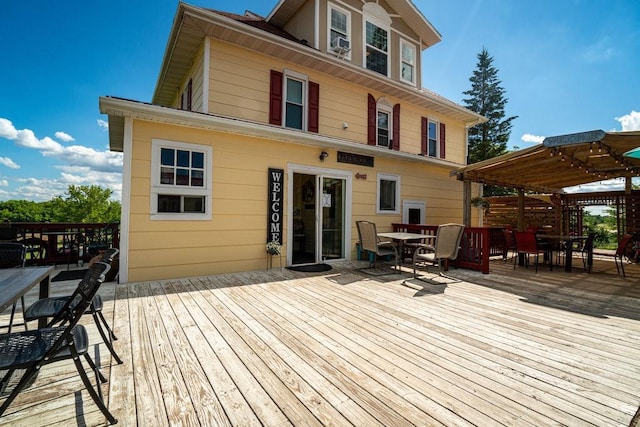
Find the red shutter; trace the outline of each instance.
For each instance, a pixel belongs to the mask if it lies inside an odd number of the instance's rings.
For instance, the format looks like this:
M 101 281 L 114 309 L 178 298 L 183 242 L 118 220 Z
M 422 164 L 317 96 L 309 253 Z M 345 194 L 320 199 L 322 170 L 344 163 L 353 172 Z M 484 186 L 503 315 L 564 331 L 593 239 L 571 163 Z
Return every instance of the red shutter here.
M 393 108 L 393 134 L 392 149 L 397 151 L 400 150 L 400 104 L 395 104 Z
M 282 125 L 282 107 L 283 95 L 283 73 L 271 69 L 270 82 L 270 92 L 269 115 L 269 124 Z
M 444 123 L 440 123 L 440 158 L 445 158 L 446 134 L 445 131 L 445 125 Z
M 421 155 L 425 156 L 428 155 L 428 118 L 426 117 L 422 117 L 421 120 Z
M 308 90 L 309 103 L 308 112 L 308 123 L 307 130 L 310 132 L 319 133 L 319 84 L 311 81 L 307 84 L 309 85 Z
M 367 139 L 368 145 L 377 145 L 377 107 L 375 98 L 370 94 L 368 94 L 368 124 Z
M 187 111 L 192 111 L 192 79 L 190 79 L 188 83 L 187 90 Z

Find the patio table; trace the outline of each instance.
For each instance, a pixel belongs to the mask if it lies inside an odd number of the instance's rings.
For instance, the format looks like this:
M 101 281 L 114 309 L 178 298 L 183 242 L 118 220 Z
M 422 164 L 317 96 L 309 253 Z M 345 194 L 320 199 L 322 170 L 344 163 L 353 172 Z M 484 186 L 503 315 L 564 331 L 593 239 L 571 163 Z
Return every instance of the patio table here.
M 559 244 L 563 242 L 565 243 L 565 271 L 570 272 L 572 271 L 572 264 L 573 244 L 577 242 L 585 241 L 589 236 L 558 235 L 551 235 L 539 234 L 536 236 L 539 240 L 548 241 L 553 241 Z M 593 255 L 591 251 L 587 258 L 587 266 L 590 267 L 593 265 Z M 550 259 L 549 262 L 553 262 Z
M 0 269 L 0 312 L 11 306 L 37 284 L 40 283 L 39 298 L 44 298 L 49 297 L 50 277 L 54 267 L 50 266 L 48 267 L 30 267 L 20 268 Z M 39 320 L 38 328 L 45 327 L 48 319 L 44 318 Z
M 412 240 L 420 240 L 424 239 L 435 240 L 437 236 L 433 235 L 427 235 L 418 233 L 402 232 L 383 232 L 381 233 L 377 233 L 378 237 L 390 239 L 398 243 L 398 251 L 400 259 L 396 261 L 397 263 L 398 270 L 402 261 L 403 247 L 406 242 Z

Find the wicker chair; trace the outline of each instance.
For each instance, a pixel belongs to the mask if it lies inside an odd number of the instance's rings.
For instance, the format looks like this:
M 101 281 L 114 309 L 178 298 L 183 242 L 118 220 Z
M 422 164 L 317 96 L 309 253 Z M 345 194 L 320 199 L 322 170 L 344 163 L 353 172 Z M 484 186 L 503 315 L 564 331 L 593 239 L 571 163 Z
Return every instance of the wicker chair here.
M 53 318 L 47 326 L 53 326 L 65 320 L 66 313 L 62 310 L 73 295 L 67 296 L 52 297 L 40 299 L 27 308 L 24 313 L 25 321 L 32 321 L 44 318 Z M 103 301 L 100 295 L 96 294 L 93 298 L 85 314 L 91 314 L 98 330 L 106 346 L 118 364 L 123 363 L 113 347 L 112 341 L 118 340 L 105 318 L 102 312 L 103 308 Z M 104 252 L 100 262 L 110 265 L 114 258 L 119 253 L 118 249 L 110 248 Z
M 373 267 L 375 268 L 378 256 L 388 256 L 393 255 L 395 264 L 399 264 L 399 256 L 397 248 L 393 242 L 385 241 L 381 241 L 378 237 L 375 223 L 367 221 L 357 221 L 356 223 L 362 250 L 368 251 L 374 254 L 373 261 Z
M 448 269 L 448 260 L 456 260 L 460 248 L 460 244 L 465 226 L 462 224 L 451 223 L 439 225 L 436 234 L 435 246 L 423 245 L 417 248 L 413 256 L 413 270 L 414 278 L 418 278 L 417 271 L 418 266 L 430 264 L 438 266 L 439 274 L 442 275 L 443 269 Z
M 32 330 L 3 335 L 0 341 L 0 371 L 6 372 L 0 383 L 0 392 L 7 390 L 13 374 L 21 375 L 0 407 L 0 416 L 2 416 L 21 391 L 34 381 L 42 366 L 59 361 L 72 359 L 87 390 L 98 407 L 110 423 L 114 424 L 118 422 L 109 411 L 103 400 L 100 384 L 93 385 L 90 381 L 80 356 L 84 357 L 99 381 L 106 382 L 106 378 L 101 374 L 89 354 L 89 339 L 85 327 L 78 322 L 91 303 L 100 285 L 104 279 L 104 275 L 110 268 L 108 264 L 99 262 L 92 265 L 74 293 L 62 309 L 65 319 L 60 326 Z

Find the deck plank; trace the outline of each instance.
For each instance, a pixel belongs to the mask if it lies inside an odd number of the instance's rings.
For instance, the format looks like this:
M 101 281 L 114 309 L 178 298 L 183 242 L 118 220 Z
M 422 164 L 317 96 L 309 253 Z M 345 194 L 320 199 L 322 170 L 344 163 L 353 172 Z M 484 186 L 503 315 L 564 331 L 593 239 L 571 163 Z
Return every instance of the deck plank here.
M 119 338 L 113 344 L 125 363 L 116 366 L 88 315 L 82 322 L 88 328 L 93 354 L 110 383 L 103 385 L 110 407 L 120 425 L 267 426 L 305 425 L 560 425 L 629 426 L 640 403 L 640 269 L 630 264 L 627 279 L 611 273 L 612 265 L 596 261 L 593 273 L 525 269 L 495 262 L 489 275 L 453 269 L 448 273 L 462 280 L 455 282 L 429 274 L 432 283 L 416 282 L 409 273 L 374 276 L 358 271 L 359 263 L 337 263 L 329 273 L 309 274 L 280 269 L 204 277 L 103 286 L 104 311 Z M 0 426 L 74 425 L 101 426 L 106 422 L 80 382 L 71 361 L 45 366 L 33 386 L 23 392 L 0 420 Z M 71 293 L 74 283 L 57 283 L 54 292 Z M 28 294 L 28 303 L 38 297 Z

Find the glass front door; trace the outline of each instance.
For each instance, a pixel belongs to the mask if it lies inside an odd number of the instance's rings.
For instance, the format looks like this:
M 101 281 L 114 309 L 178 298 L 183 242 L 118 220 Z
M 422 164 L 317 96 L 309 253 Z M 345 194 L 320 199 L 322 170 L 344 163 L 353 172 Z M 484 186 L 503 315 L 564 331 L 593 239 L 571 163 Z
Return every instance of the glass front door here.
M 345 257 L 345 208 L 345 179 L 322 177 L 320 179 L 322 191 L 320 203 L 321 207 L 321 250 L 322 260 L 341 259 Z

